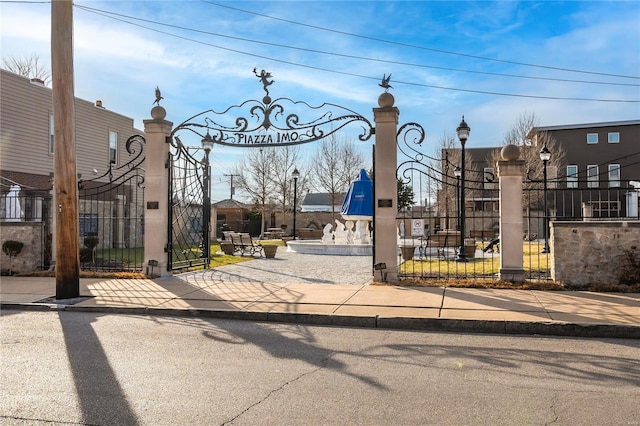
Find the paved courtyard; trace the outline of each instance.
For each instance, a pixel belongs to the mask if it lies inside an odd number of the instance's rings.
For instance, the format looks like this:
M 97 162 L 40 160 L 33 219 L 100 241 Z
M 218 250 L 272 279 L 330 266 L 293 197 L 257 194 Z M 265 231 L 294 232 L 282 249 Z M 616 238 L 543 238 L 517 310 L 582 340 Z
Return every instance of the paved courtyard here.
M 372 282 L 372 256 L 307 255 L 285 251 L 285 247 L 279 247 L 275 259 L 258 258 L 253 261 L 239 263 L 205 271 L 180 274 L 176 276 L 184 281 L 203 280 L 213 284 L 218 283 L 241 282 L 247 283 L 298 284 L 309 283 L 335 285 L 364 285 Z

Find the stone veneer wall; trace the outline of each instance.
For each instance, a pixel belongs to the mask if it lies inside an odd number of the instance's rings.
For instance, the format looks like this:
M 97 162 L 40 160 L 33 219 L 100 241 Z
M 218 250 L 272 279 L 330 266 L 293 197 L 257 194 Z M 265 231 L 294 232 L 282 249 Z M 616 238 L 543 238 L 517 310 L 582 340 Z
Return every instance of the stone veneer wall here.
M 640 221 L 608 221 L 596 222 L 592 221 L 578 222 L 551 221 L 550 241 L 551 253 L 550 259 L 551 265 L 551 275 L 553 280 L 576 286 L 586 286 L 592 284 L 619 283 L 618 271 L 622 260 L 623 250 L 640 249 Z
M 0 224 L 0 247 L 8 240 L 21 241 L 24 245 L 21 252 L 17 257 L 13 259 L 13 265 L 10 269 L 14 272 L 23 272 L 34 271 L 38 269 L 42 266 L 43 240 L 43 222 L 15 222 L 9 223 L 5 222 Z M 11 265 L 9 256 L 0 250 L 0 267 L 3 271 L 9 270 Z

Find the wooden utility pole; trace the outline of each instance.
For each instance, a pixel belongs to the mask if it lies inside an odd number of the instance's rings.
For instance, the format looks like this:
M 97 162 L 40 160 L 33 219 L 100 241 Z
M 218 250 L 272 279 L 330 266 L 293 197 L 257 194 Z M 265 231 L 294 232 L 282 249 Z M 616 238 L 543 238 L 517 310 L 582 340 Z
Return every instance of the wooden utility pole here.
M 56 248 L 56 299 L 65 299 L 79 296 L 79 229 L 77 174 L 75 142 L 74 80 L 73 57 L 73 25 L 72 0 L 53 0 L 51 11 L 51 34 L 52 80 L 54 128 L 54 213 L 56 220 Z

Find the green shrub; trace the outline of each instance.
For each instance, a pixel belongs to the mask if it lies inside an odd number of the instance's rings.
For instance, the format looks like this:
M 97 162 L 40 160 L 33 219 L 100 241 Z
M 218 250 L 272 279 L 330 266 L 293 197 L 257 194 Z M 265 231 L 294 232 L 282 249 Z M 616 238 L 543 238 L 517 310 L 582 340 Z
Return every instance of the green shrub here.
M 93 249 L 98 245 L 99 241 L 98 237 L 96 236 L 86 236 L 84 239 L 84 246 L 92 250 Z
M 9 275 L 12 275 L 13 263 L 13 259 L 18 256 L 21 252 L 24 246 L 25 245 L 21 242 L 13 240 L 8 240 L 3 243 L 2 248 L 3 252 L 10 257 L 10 264 Z

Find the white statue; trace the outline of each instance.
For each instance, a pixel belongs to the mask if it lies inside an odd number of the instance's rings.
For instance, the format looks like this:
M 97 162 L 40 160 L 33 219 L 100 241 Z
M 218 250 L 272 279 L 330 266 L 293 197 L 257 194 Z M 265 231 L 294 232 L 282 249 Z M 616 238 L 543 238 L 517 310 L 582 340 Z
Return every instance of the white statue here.
M 6 206 L 6 214 L 5 219 L 9 222 L 14 222 L 21 221 L 22 216 L 22 212 L 19 200 L 20 186 L 18 185 L 13 185 L 8 193 L 7 193 L 5 202 Z
M 355 239 L 358 244 L 370 244 L 368 221 L 362 220 L 358 220 L 356 223 Z
M 334 232 L 334 238 L 335 244 L 346 244 L 347 242 L 347 232 L 344 226 L 339 220 L 335 219 L 336 227 L 335 231 Z
M 323 230 L 322 243 L 325 244 L 333 244 L 333 240 L 332 225 L 329 223 L 324 226 Z
M 352 221 L 349 220 L 345 222 L 346 232 L 347 244 L 354 244 L 354 233 L 353 229 L 354 225 Z

